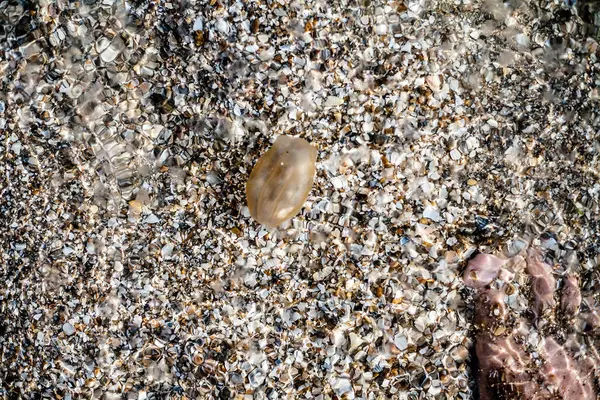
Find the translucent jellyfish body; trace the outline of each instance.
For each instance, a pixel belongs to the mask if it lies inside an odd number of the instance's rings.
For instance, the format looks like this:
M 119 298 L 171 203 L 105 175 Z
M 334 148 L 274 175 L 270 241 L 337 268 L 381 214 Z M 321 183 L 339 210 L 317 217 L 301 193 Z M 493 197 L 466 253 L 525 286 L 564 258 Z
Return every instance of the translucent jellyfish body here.
M 252 217 L 260 223 L 268 227 L 275 227 L 288 220 L 298 213 L 303 206 L 312 187 L 316 170 L 317 150 L 303 139 L 286 136 L 279 136 L 271 148 L 259 159 L 251 173 L 246 186 L 247 203 Z

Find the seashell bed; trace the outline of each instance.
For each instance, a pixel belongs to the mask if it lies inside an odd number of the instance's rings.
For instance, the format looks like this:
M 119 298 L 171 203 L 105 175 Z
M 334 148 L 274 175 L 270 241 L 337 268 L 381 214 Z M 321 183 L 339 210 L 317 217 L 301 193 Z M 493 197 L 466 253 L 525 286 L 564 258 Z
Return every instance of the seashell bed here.
M 600 277 L 600 75 L 599 48 L 600 8 L 595 1 L 399 0 L 158 0 L 0 0 L 0 399 L 551 399 L 595 399 L 599 397 Z

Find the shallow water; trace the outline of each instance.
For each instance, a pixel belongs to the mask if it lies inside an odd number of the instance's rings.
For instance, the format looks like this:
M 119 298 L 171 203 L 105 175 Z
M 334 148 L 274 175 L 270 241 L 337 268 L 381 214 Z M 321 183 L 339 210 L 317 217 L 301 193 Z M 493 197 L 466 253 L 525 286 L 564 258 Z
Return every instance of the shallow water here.
M 389 399 L 594 398 L 599 391 L 595 341 L 597 330 L 599 149 L 597 12 L 595 2 L 400 1 L 160 2 L 115 0 L 74 2 L 40 0 L 0 2 L 0 397 L 9 398 Z M 246 204 L 245 184 L 256 162 L 280 135 L 299 136 L 318 149 L 316 179 L 304 207 L 292 220 L 270 230 L 253 220 Z M 512 259 L 510 268 L 493 265 L 481 286 L 465 273 L 479 252 Z M 547 268 L 515 268 L 528 251 L 538 251 Z M 578 307 L 563 298 L 564 293 L 581 296 Z M 501 325 L 493 311 L 503 309 Z M 511 365 L 502 371 L 497 360 Z

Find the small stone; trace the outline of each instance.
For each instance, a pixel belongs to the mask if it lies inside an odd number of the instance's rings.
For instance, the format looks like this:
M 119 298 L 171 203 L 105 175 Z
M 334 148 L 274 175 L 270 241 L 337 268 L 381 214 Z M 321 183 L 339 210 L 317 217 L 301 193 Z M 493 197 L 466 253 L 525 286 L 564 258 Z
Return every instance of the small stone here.
M 62 327 L 64 333 L 69 336 L 73 335 L 76 331 L 73 325 L 72 324 L 67 322 L 63 325 L 63 329 Z
M 259 53 L 259 57 L 262 61 L 266 61 L 270 60 L 274 57 L 275 53 L 275 49 L 273 47 L 269 47 L 269 48 Z
M 521 33 L 516 35 L 515 39 L 518 45 L 523 46 L 528 46 L 530 45 L 530 41 L 528 36 L 524 34 Z
M 173 244 L 169 243 L 168 242 L 161 250 L 161 254 L 163 258 L 166 258 L 171 256 L 174 248 Z
M 387 33 L 387 25 L 383 24 L 380 24 L 375 27 L 375 32 L 379 35 L 386 35 Z
M 261 385 L 262 385 L 266 378 L 262 370 L 258 368 L 256 368 L 248 375 L 248 379 L 251 386 L 255 388 L 260 386 Z
M 441 81 L 439 75 L 435 74 L 437 75 L 431 75 L 426 78 L 427 85 L 428 85 L 431 90 L 435 92 L 439 92 L 441 88 Z
M 146 223 L 149 224 L 154 224 L 159 222 L 160 221 L 158 217 L 154 214 L 150 214 L 145 220 Z
M 450 156 L 452 160 L 456 161 L 460 159 L 461 157 L 461 152 L 456 149 L 454 149 L 450 151 Z
M 345 178 L 342 176 L 338 176 L 340 177 L 335 177 L 331 179 L 331 182 L 334 188 L 336 189 L 340 189 L 344 187 L 345 185 Z
M 352 332 L 349 334 L 350 344 L 348 351 L 352 352 L 354 350 L 358 348 L 364 342 L 362 338 L 356 334 Z
M 435 208 L 431 206 L 426 206 L 423 212 L 423 217 L 434 221 L 437 222 L 441 221 L 441 217 L 439 212 Z
M 331 387 L 338 396 L 346 396 L 346 398 L 354 398 L 353 392 L 353 388 L 350 380 L 346 378 L 333 378 L 330 382 Z
M 334 96 L 330 96 L 326 99 L 325 106 L 328 107 L 338 106 L 344 103 L 344 100 L 341 98 Z
M 394 343 L 399 350 L 406 350 L 408 346 L 408 340 L 406 336 L 399 334 L 394 338 Z
M 19 155 L 22 147 L 21 142 L 17 141 L 11 147 L 11 151 L 17 155 Z
M 228 22 L 223 19 L 219 19 L 216 24 L 216 27 L 218 31 L 224 34 L 228 34 L 230 28 Z
M 199 31 L 203 29 L 203 21 L 201 17 L 197 17 L 195 21 L 194 20 L 193 29 L 195 31 Z

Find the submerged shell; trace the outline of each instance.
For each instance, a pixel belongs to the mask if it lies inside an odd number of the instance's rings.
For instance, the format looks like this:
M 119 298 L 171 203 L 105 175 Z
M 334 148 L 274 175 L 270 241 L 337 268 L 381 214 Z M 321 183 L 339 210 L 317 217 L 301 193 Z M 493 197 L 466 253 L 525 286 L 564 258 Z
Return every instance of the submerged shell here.
M 275 227 L 288 220 L 298 213 L 306 200 L 311 189 L 316 171 L 317 150 L 303 139 L 286 136 L 279 136 L 272 147 L 259 159 L 251 173 L 246 186 L 247 203 L 252 217 L 260 223 L 268 227 Z

